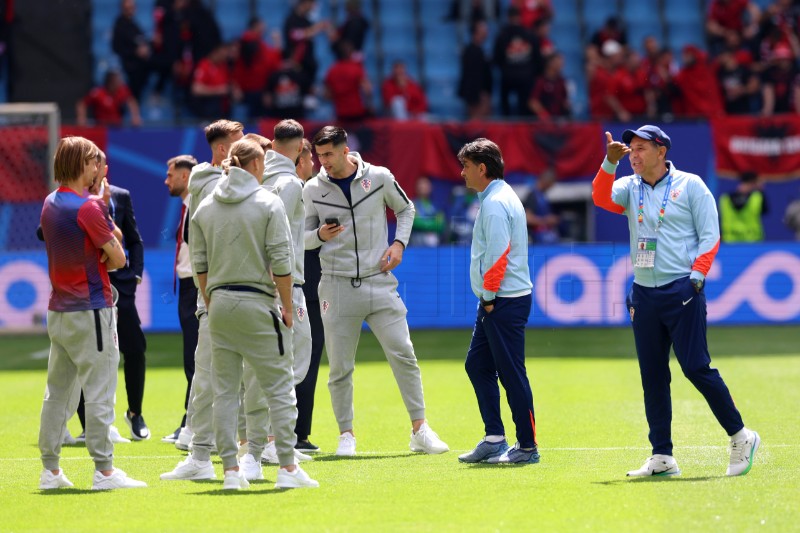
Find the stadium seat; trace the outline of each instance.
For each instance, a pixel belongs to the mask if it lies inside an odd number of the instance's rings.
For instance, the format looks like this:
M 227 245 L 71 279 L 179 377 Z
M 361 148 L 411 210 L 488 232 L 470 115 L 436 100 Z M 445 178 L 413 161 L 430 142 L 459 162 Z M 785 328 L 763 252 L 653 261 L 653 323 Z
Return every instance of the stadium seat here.
M 619 16 L 616 2 L 604 1 L 585 1 L 583 4 L 583 18 L 590 35 L 604 24 L 607 19 L 612 16 Z
M 655 37 L 661 45 L 665 45 L 662 23 L 658 20 L 651 20 L 646 23 L 643 20 L 636 24 L 628 23 L 627 27 L 628 33 L 628 44 L 639 52 L 643 52 L 643 42 L 646 37 L 651 36 Z
M 627 21 L 635 21 L 638 23 L 651 19 L 660 20 L 660 0 L 624 0 L 622 10 L 623 18 Z M 673 9 L 672 4 L 668 4 L 667 9 Z M 627 27 L 630 31 L 631 26 Z
M 579 11 L 577 0 L 559 0 L 553 3 L 553 18 L 555 23 L 567 21 L 574 21 L 577 23 Z
M 440 24 L 445 19 L 449 12 L 450 8 L 451 0 L 427 0 L 420 2 L 421 12 L 421 20 L 424 24 L 429 25 Z
M 379 12 L 379 21 L 386 27 L 392 27 L 397 23 L 405 25 L 414 23 L 414 10 L 411 2 L 399 2 L 395 0 L 384 0 L 379 2 L 378 8 Z
M 702 23 L 685 23 L 687 24 L 673 25 L 669 26 L 669 36 L 668 43 L 671 49 L 678 55 L 684 46 L 692 44 L 705 50 L 705 42 L 704 27 Z

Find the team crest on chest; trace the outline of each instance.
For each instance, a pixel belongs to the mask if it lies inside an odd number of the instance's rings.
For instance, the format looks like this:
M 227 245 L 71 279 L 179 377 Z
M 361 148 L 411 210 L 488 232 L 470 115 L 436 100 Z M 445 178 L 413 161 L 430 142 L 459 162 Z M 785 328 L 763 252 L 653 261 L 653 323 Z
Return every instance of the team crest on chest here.
M 361 185 L 365 192 L 369 192 L 371 188 L 371 180 L 369 179 L 364 179 L 361 181 Z
M 682 191 L 679 189 L 674 189 L 676 190 L 672 190 L 670 194 L 670 198 L 674 201 L 677 200 L 680 195 Z
M 329 302 L 327 300 L 323 300 L 321 303 L 321 309 L 323 314 L 326 314 L 330 306 Z
M 306 314 L 306 310 L 302 307 L 299 307 L 296 309 L 296 313 L 299 321 L 303 321 Z

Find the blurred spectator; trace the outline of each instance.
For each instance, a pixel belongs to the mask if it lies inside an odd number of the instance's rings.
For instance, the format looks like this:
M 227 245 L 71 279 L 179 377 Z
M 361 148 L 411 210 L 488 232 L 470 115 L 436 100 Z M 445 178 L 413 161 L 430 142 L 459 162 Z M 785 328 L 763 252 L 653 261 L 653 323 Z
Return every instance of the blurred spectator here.
M 798 42 L 798 26 L 800 22 L 800 3 L 796 0 L 777 0 L 768 6 L 761 18 L 760 31 L 763 41 L 765 36 L 769 36 L 770 43 L 768 53 L 779 44 L 784 44 L 790 47 L 795 57 L 800 57 L 800 42 Z M 763 58 L 768 59 L 770 54 L 765 54 Z
M 529 105 L 532 112 L 540 119 L 548 119 L 558 117 L 570 117 L 571 111 L 566 81 L 563 75 L 564 60 L 562 55 L 556 53 L 546 58 L 544 73 L 536 80 L 529 99 Z
M 512 4 L 519 9 L 521 18 L 521 23 L 525 28 L 534 29 L 537 24 L 543 21 L 548 22 L 553 18 L 553 8 L 550 0 L 512 0 Z
M 611 78 L 607 96 L 607 101 L 614 113 L 615 118 L 622 122 L 628 122 L 634 117 L 646 115 L 647 103 L 645 93 L 647 86 L 646 73 L 642 70 L 640 56 L 635 51 L 627 51 L 617 43 L 617 48 L 610 45 L 616 41 L 607 41 L 603 47 L 604 52 L 612 52 L 608 56 L 611 73 Z
M 607 19 L 602 27 L 601 27 L 593 34 L 590 42 L 602 50 L 604 44 L 608 41 L 614 41 L 623 46 L 627 46 L 627 32 L 617 16 L 612 16 Z
M 467 115 L 469 119 L 487 119 L 491 113 L 491 96 L 493 83 L 491 65 L 483 47 L 488 35 L 488 27 L 486 22 L 480 21 L 472 26 L 470 43 L 463 50 L 461 56 L 461 71 L 458 88 L 458 96 L 465 102 L 467 109 Z
M 138 103 L 127 86 L 125 85 L 119 72 L 110 69 L 105 75 L 103 84 L 90 90 L 88 95 L 78 102 L 76 108 L 78 125 L 87 125 L 87 112 L 91 112 L 95 125 L 123 126 L 124 109 L 127 105 L 131 124 L 135 126 L 141 125 L 141 120 Z
M 396 119 L 420 118 L 429 110 L 425 94 L 421 87 L 408 75 L 405 63 L 397 60 L 392 67 L 392 74 L 382 83 L 382 96 L 384 109 L 390 113 L 392 117 Z
M 539 44 L 539 52 L 542 58 L 546 58 L 556 52 L 556 48 L 551 38 L 550 32 L 551 26 L 549 19 L 540 19 L 533 25 L 532 30 Z
M 655 67 L 659 60 L 662 49 L 658 41 L 654 36 L 651 35 L 644 38 L 642 45 L 644 52 L 642 59 L 642 68 L 648 72 Z
M 339 52 L 338 48 L 340 42 L 347 41 L 352 45 L 354 52 L 354 57 L 359 60 L 363 60 L 363 48 L 365 39 L 370 26 L 369 22 L 362 12 L 361 0 L 346 0 L 345 5 L 346 19 L 338 29 L 329 29 L 329 37 L 334 54 L 338 56 Z
M 253 117 L 262 116 L 265 112 L 263 98 L 270 76 L 280 69 L 282 61 L 280 49 L 271 47 L 262 40 L 267 26 L 261 19 L 254 17 L 250 22 L 247 29 L 240 38 L 237 57 L 233 69 L 233 79 L 234 83 L 242 93 L 242 98 L 248 110 L 248 116 Z
M 754 39 L 758 30 L 758 24 L 760 13 L 758 6 L 750 0 L 711 0 L 708 10 L 708 14 L 705 27 L 709 48 L 713 55 L 718 54 L 725 46 L 727 34 L 732 33 L 738 34 L 746 40 Z
M 706 53 L 696 46 L 687 44 L 682 51 L 682 66 L 675 78 L 676 95 L 673 101 L 673 108 L 676 116 L 711 118 L 722 113 L 723 108 L 718 91 L 714 89 L 717 85 L 714 72 L 708 62 Z
M 739 185 L 733 193 L 720 195 L 719 208 L 722 242 L 761 242 L 765 238 L 762 217 L 768 213 L 767 201 L 762 191 L 762 185 L 758 178 L 756 173 L 750 172 L 741 175 Z
M 417 179 L 415 186 L 416 194 L 413 200 L 416 211 L 411 233 L 410 244 L 416 246 L 436 247 L 441 243 L 445 227 L 445 216 L 443 211 L 434 205 L 431 200 L 432 186 L 431 182 L 426 176 L 422 176 Z
M 338 120 L 353 121 L 364 119 L 371 113 L 367 102 L 372 93 L 372 87 L 364 69 L 363 63 L 353 58 L 353 47 L 348 41 L 342 41 L 339 46 L 340 58 L 329 68 L 324 81 L 327 93 L 334 106 L 336 116 Z
M 605 54 L 601 53 L 596 45 L 590 44 L 585 48 L 585 70 L 588 83 L 589 114 L 592 119 L 608 119 L 613 117 L 613 111 L 608 102 L 607 95 L 611 81 L 611 72 L 609 68 L 609 61 Z M 615 41 L 610 41 L 602 47 L 609 52 L 614 52 L 622 47 Z
M 549 202 L 546 196 L 547 191 L 556 183 L 556 173 L 554 167 L 550 167 L 541 173 L 532 189 L 523 202 L 526 214 L 526 219 L 530 243 L 550 244 L 560 242 L 558 228 L 560 221 L 559 217 L 553 213 Z
M 326 20 L 314 23 L 309 19 L 316 4 L 314 0 L 297 0 L 294 6 L 284 22 L 283 30 L 285 51 L 301 69 L 303 73 L 303 82 L 302 91 L 304 96 L 309 94 L 312 85 L 316 79 L 318 65 L 314 48 L 314 37 L 328 28 L 329 24 Z
M 274 72 L 270 77 L 267 84 L 267 91 L 264 97 L 264 102 L 269 116 L 280 119 L 290 118 L 295 119 L 301 119 L 305 116 L 303 88 L 307 83 L 303 69 L 290 57 L 285 57 L 278 71 Z
M 671 50 L 667 48 L 657 51 L 655 58 L 642 63 L 646 78 L 645 96 L 647 104 L 647 117 L 664 117 L 673 113 L 672 102 L 675 96 L 674 79 L 674 62 Z
M 198 63 L 193 75 L 191 87 L 191 105 L 193 113 L 200 118 L 211 119 L 228 115 L 230 108 L 230 102 L 232 81 L 229 64 L 230 54 L 230 45 L 220 44 L 205 58 Z
M 451 0 L 450 9 L 448 14 L 446 20 L 458 22 L 465 24 L 469 27 L 473 27 L 476 22 L 487 22 L 499 19 L 501 6 L 499 0 Z
M 719 66 L 717 72 L 717 76 L 724 109 L 727 114 L 748 114 L 754 110 L 755 101 L 760 91 L 760 84 L 758 76 L 746 65 L 740 63 L 736 54 L 727 49 L 722 51 L 718 58 Z
M 762 76 L 762 104 L 761 115 L 770 116 L 774 114 L 796 112 L 800 109 L 800 79 L 798 75 L 798 70 L 791 50 L 786 44 L 780 44 L 774 50 L 770 61 Z
M 535 79 L 540 73 L 542 60 L 539 43 L 534 34 L 522 26 L 519 10 L 512 5 L 507 12 L 508 20 L 506 25 L 500 29 L 495 41 L 493 55 L 495 66 L 499 69 L 501 78 L 500 99 L 502 115 L 507 116 L 515 115 L 522 116 L 531 115 L 527 103 Z M 511 101 L 512 96 L 516 102 L 512 108 Z
M 135 0 L 121 0 L 121 12 L 115 21 L 112 34 L 112 49 L 119 56 L 123 71 L 126 77 L 129 88 L 135 99 L 140 100 L 142 92 L 147 83 L 149 71 L 150 46 L 144 32 L 135 20 L 136 6 Z
M 450 210 L 449 225 L 450 240 L 453 244 L 464 245 L 470 245 L 472 241 L 472 233 L 476 217 L 480 208 L 480 205 L 477 193 L 473 190 L 460 185 L 453 187 Z

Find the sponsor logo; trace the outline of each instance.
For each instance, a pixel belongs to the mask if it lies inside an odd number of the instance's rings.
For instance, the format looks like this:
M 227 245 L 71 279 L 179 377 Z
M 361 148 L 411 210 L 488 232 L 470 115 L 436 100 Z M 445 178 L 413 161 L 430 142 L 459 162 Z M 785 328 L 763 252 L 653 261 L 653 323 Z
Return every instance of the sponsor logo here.
M 684 301 L 682 301 L 682 305 L 685 306 L 690 302 L 692 301 L 694 297 L 690 297 L 690 298 Z
M 321 303 L 321 309 L 323 314 L 326 314 L 330 306 L 330 304 L 327 300 L 323 300 Z
M 331 193 L 329 192 L 326 193 L 321 195 L 322 198 L 326 197 L 326 196 Z
M 371 188 L 371 180 L 369 179 L 362 179 L 361 184 L 362 188 L 368 193 Z

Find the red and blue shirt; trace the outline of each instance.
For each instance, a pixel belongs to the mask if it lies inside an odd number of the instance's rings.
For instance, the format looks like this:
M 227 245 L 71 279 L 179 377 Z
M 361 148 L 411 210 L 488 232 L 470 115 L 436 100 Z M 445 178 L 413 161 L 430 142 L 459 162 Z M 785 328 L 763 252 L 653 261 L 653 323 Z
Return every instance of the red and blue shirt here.
M 81 196 L 67 187 L 60 187 L 45 199 L 41 216 L 41 224 L 47 252 L 49 273 L 52 289 L 48 310 L 64 312 L 98 309 L 112 306 L 112 293 L 106 266 L 100 259 L 102 255 L 101 248 L 113 238 L 113 224 L 108 217 L 107 208 L 100 198 L 95 196 Z

